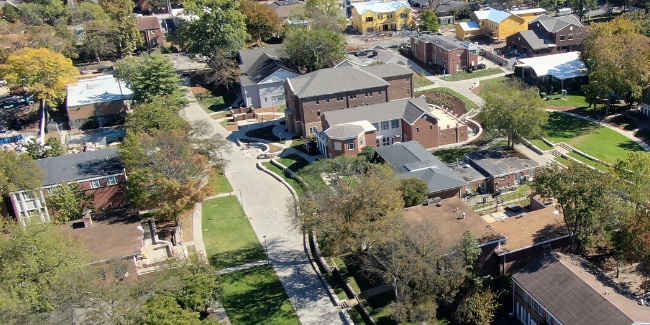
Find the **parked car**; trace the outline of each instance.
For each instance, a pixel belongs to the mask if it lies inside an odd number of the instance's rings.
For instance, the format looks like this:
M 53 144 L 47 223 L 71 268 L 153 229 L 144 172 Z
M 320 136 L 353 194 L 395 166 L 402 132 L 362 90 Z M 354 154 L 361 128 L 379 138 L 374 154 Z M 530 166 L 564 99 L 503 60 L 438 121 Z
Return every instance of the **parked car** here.
M 8 129 L 4 121 L 0 121 L 0 133 L 5 133 L 9 130 Z
M 481 70 L 486 68 L 486 65 L 482 63 L 481 63 L 477 65 L 477 69 Z
M 275 154 L 271 153 L 263 153 L 259 155 L 256 157 L 259 159 L 270 159 L 275 157 Z

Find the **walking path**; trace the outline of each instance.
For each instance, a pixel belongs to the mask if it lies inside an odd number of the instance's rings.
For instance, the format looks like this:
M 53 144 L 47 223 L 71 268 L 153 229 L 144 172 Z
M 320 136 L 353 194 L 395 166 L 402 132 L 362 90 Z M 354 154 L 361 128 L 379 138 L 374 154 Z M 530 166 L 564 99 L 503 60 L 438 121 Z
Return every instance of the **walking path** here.
M 217 272 L 219 274 L 226 274 L 230 273 L 244 270 L 268 264 L 268 261 L 264 260 L 260 260 L 260 261 L 253 262 L 228 268 L 222 269 Z
M 461 94 L 479 106 L 479 109 L 484 104 L 484 100 L 480 97 L 471 91 L 474 87 L 480 85 L 480 81 L 501 77 L 511 73 L 512 72 L 502 69 L 503 72 L 498 74 L 470 79 L 455 81 L 446 81 L 436 76 L 427 76 L 428 79 L 436 84 L 417 88 L 416 87 L 415 92 L 427 90 L 429 89 L 443 87 L 451 89 Z
M 266 238 L 269 259 L 302 323 L 307 324 L 343 324 L 338 307 L 333 304 L 321 282 L 311 265 L 304 247 L 302 233 L 291 224 L 287 211 L 287 204 L 293 197 L 284 185 L 271 176 L 256 168 L 257 156 L 243 154 L 239 147 L 235 145 L 237 137 L 243 135 L 242 131 L 232 134 L 209 116 L 195 101 L 190 91 L 186 96 L 192 101 L 180 114 L 189 121 L 205 120 L 211 124 L 214 132 L 231 141 L 231 150 L 222 154 L 228 162 L 225 173 L 233 188 L 233 193 L 238 196 L 260 242 Z M 200 229 L 200 217 L 194 227 Z

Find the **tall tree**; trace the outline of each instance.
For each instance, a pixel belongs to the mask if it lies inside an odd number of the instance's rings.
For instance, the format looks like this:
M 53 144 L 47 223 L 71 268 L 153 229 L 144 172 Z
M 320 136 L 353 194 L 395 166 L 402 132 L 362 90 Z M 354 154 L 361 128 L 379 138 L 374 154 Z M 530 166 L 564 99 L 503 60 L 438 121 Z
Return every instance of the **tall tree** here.
M 288 31 L 281 52 L 290 65 L 303 72 L 310 72 L 325 68 L 331 67 L 343 60 L 345 56 L 345 45 L 343 37 L 340 33 L 334 32 L 324 29 L 312 29 L 296 28 Z
M 73 239 L 64 235 L 55 229 L 51 224 L 31 223 L 24 227 L 12 222 L 2 223 L 4 234 L 0 238 L 0 254 L 2 258 L 0 265 L 0 272 L 4 275 L 0 279 L 0 312 L 4 323 L 33 323 L 29 320 L 37 314 L 53 311 L 62 301 L 54 293 L 64 281 L 66 277 L 74 277 L 79 270 L 78 266 L 85 261 L 83 251 Z
M 580 21 L 582 21 L 585 15 L 590 11 L 598 8 L 598 0 L 566 0 L 565 5 L 572 9 L 573 13 L 579 17 Z
M 0 66 L 0 75 L 2 75 L 10 87 L 26 87 L 30 93 L 40 100 L 41 110 L 40 143 L 44 145 L 45 126 L 47 119 L 46 105 L 55 109 L 61 101 L 65 98 L 68 84 L 76 83 L 76 76 L 80 73 L 73 65 L 71 60 L 64 57 L 63 55 L 44 48 L 35 49 L 31 48 L 24 48 L 11 54 L 7 59 L 6 64 Z
M 133 13 L 133 2 L 129 0 L 100 0 L 99 3 L 111 19 L 112 38 L 115 46 L 118 57 L 123 57 L 131 53 L 137 48 L 138 44 L 141 40 L 140 34 L 137 28 L 137 21 L 136 17 Z
M 201 324 L 199 313 L 184 309 L 180 306 L 174 297 L 166 295 L 155 295 L 148 300 L 145 307 L 144 314 L 145 319 L 144 324 L 147 325 L 199 325 Z
M 117 62 L 115 66 L 119 78 L 123 79 L 128 87 L 133 91 L 133 97 L 135 101 L 143 103 L 150 103 L 156 98 L 163 96 L 171 96 L 178 99 L 183 98 L 185 93 L 180 84 L 180 79 L 174 67 L 167 57 L 160 54 L 149 54 L 141 57 L 129 57 Z
M 620 216 L 617 210 L 620 206 L 613 189 L 613 180 L 610 175 L 581 164 L 571 164 L 568 168 L 562 169 L 557 167 L 545 168 L 537 174 L 531 185 L 534 194 L 549 199 L 553 198 L 563 214 L 564 220 L 571 239 L 571 249 L 577 252 L 589 247 L 596 241 L 602 237 L 605 231 L 613 229 L 620 220 Z
M 423 31 L 438 32 L 438 31 L 440 27 L 439 23 L 438 18 L 433 10 L 429 9 L 425 9 L 421 14 L 421 22 L 419 26 L 420 30 Z
M 139 210 L 153 210 L 158 217 L 164 220 L 172 220 L 178 223 L 180 213 L 189 209 L 209 195 L 211 190 L 210 186 L 205 186 L 205 180 L 211 171 L 207 157 L 196 152 L 186 133 L 181 131 L 165 131 L 156 133 L 152 136 L 145 133 L 137 134 L 128 130 L 120 155 L 129 173 L 127 184 L 127 193 Z
M 516 80 L 509 80 L 502 83 L 491 84 L 485 87 L 483 91 L 485 94 L 485 103 L 477 118 L 484 124 L 486 128 L 493 129 L 507 137 L 508 146 L 512 147 L 523 138 L 534 138 L 540 136 L 542 132 L 542 127 L 547 121 L 548 117 L 548 113 L 541 109 L 542 104 L 536 89 L 525 85 L 522 81 Z
M 466 296 L 462 299 L 454 315 L 456 321 L 463 324 L 478 325 L 487 325 L 492 324 L 494 317 L 494 313 L 499 306 L 497 299 L 498 295 L 487 288 L 480 287 L 473 290 Z
M 307 17 L 311 19 L 314 29 L 325 29 L 339 33 L 344 30 L 346 23 L 345 17 L 341 15 L 342 10 L 341 3 L 335 0 L 306 0 L 305 10 Z
M 277 33 L 280 26 L 281 20 L 275 12 L 267 5 L 263 3 L 245 0 L 240 3 L 240 10 L 245 16 L 245 21 L 248 34 L 251 36 L 252 40 L 256 42 L 261 46 L 261 42 Z
M 41 25 L 45 23 L 53 26 L 59 18 L 63 16 L 65 12 L 65 6 L 64 2 L 55 0 L 28 0 L 23 2 L 18 6 L 21 14 L 21 18 L 26 24 L 35 25 Z
M 4 198 L 4 196 L 12 192 L 23 190 L 34 190 L 41 188 L 44 176 L 44 172 L 34 160 L 27 155 L 18 155 L 14 152 L 6 151 L 0 151 L 0 203 Z
M 208 66 L 212 69 L 207 78 L 208 82 L 212 83 L 218 86 L 222 86 L 228 89 L 232 89 L 232 86 L 239 81 L 240 72 L 238 66 L 235 56 L 220 49 L 218 49 L 208 62 Z
M 626 160 L 618 160 L 613 167 L 614 174 L 623 181 L 616 186 L 624 191 L 624 196 L 636 212 L 644 209 L 644 205 L 650 202 L 650 156 L 646 151 L 640 152 L 630 152 Z
M 54 219 L 55 223 L 64 223 L 73 220 L 81 219 L 83 215 L 92 205 L 95 196 L 86 193 L 77 183 L 69 182 L 63 182 L 50 190 L 47 200 L 48 204 L 52 209 L 55 215 Z
M 187 16 L 193 18 L 182 18 L 182 22 L 180 27 L 175 33 L 172 40 L 182 48 L 188 52 L 202 54 L 207 56 L 211 55 L 220 49 L 228 53 L 235 53 L 244 47 L 247 38 L 246 29 L 245 16 L 239 10 L 239 1 L 235 0 L 186 0 L 184 3 L 184 12 Z
M 419 179 L 415 178 L 409 178 L 405 179 L 400 179 L 400 184 L 399 189 L 402 194 L 402 198 L 404 202 L 404 207 L 408 207 L 425 204 L 426 200 L 428 191 L 428 185 L 423 181 Z
M 154 98 L 151 103 L 140 103 L 135 105 L 132 114 L 127 115 L 126 121 L 125 125 L 127 129 L 137 133 L 146 133 L 152 135 L 160 131 L 187 130 L 190 128 L 189 123 L 182 118 L 178 113 L 180 108 L 176 98 L 169 96 Z

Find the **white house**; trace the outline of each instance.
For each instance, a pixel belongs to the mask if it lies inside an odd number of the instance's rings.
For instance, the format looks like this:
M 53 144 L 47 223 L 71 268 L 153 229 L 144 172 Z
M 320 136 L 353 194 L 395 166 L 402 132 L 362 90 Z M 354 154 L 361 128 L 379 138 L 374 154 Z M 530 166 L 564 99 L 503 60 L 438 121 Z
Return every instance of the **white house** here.
M 282 107 L 285 103 L 284 80 L 298 76 L 298 74 L 285 67 L 277 55 L 276 48 L 271 47 L 265 48 L 239 51 L 239 66 L 241 73 L 240 79 L 241 89 L 241 95 L 245 106 L 251 106 L 256 108 L 273 107 Z

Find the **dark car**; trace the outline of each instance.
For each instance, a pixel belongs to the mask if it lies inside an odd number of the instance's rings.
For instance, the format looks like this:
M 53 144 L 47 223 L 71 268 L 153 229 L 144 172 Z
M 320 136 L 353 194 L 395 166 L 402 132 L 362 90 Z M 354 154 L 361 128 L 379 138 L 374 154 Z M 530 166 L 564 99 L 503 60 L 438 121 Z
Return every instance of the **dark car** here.
M 22 119 L 18 118 L 13 118 L 10 124 L 10 126 L 11 128 L 19 131 L 23 129 L 23 126 L 24 122 Z
M 486 68 L 486 65 L 482 63 L 481 63 L 477 65 L 477 69 L 481 70 Z
M 5 133 L 9 130 L 8 129 L 4 121 L 0 121 L 0 133 Z

